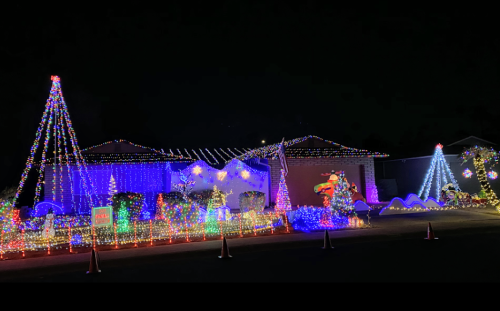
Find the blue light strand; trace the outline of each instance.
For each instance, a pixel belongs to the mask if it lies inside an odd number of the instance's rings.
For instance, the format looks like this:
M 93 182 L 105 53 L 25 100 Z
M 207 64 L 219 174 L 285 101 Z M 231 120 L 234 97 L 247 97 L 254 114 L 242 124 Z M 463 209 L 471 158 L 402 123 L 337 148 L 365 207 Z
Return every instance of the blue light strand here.
M 437 150 L 438 148 L 437 147 L 431 161 L 431 165 L 428 171 L 427 172 L 424 182 L 421 187 L 420 191 L 419 192 L 419 197 L 421 196 L 425 189 L 426 190 L 424 199 L 426 199 L 428 196 L 429 191 L 430 191 L 430 185 L 432 181 L 432 176 L 433 176 L 436 163 L 436 156 Z M 429 188 L 427 190 L 427 186 Z
M 436 192 L 436 197 L 438 197 L 439 199 L 441 187 L 441 161 L 439 160 L 438 159 L 437 164 L 436 179 L 437 183 Z
M 443 161 L 444 161 L 446 165 L 444 166 L 447 173 L 450 178 L 450 180 L 454 187 L 457 191 L 462 192 L 462 191 L 459 186 L 458 183 L 454 177 L 454 176 L 450 168 L 443 157 Z
M 446 170 L 448 167 L 448 165 L 445 160 L 444 156 L 441 151 L 440 163 L 441 161 L 441 168 L 443 184 L 448 184 L 448 181 L 446 175 Z

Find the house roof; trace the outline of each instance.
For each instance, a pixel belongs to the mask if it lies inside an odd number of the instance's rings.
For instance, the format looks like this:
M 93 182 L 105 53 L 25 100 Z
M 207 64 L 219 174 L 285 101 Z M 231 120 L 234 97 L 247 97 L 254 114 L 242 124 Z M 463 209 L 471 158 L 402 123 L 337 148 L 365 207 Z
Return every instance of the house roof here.
M 171 155 L 179 154 L 179 156 L 188 157 L 194 160 L 202 160 L 206 162 L 211 165 L 216 166 L 229 163 L 233 159 L 237 158 L 242 155 L 250 151 L 250 148 L 209 148 L 188 149 L 184 148 L 181 150 L 177 148 L 167 149 Z M 176 151 L 171 151 L 173 149 Z
M 185 162 L 193 162 L 198 160 L 202 160 L 211 165 L 219 165 L 227 163 L 238 156 L 252 149 L 246 148 L 211 148 L 185 149 L 174 148 L 163 150 L 158 150 L 132 143 L 126 140 L 119 140 L 111 141 L 84 149 L 82 151 L 86 158 L 91 158 L 94 154 L 105 155 L 106 158 L 111 154 L 120 155 L 120 157 L 125 157 L 125 154 L 130 154 L 126 157 L 131 160 L 151 157 L 156 158 L 163 156 L 169 158 L 162 161 Z M 94 156 L 98 158 L 103 156 Z
M 496 145 L 495 143 L 487 141 L 483 139 L 479 138 L 475 136 L 470 136 L 468 137 L 463 139 L 455 142 L 448 145 L 446 146 L 464 146 L 464 147 L 468 146 L 483 145 L 487 144 L 488 145 Z
M 288 158 L 335 158 L 358 157 L 374 157 L 381 158 L 388 157 L 388 154 L 353 148 L 342 145 L 313 135 L 307 136 L 290 140 L 284 142 L 285 152 L 285 156 Z M 282 142 L 247 151 L 244 155 L 236 157 L 236 159 L 243 160 L 254 158 L 267 158 L 276 159 L 279 157 L 278 153 L 281 143 Z
M 278 158 L 278 150 L 281 143 L 274 144 L 254 149 L 246 148 L 211 148 L 185 149 L 173 148 L 161 151 L 151 148 L 131 143 L 125 140 L 116 140 L 87 148 L 82 150 L 82 153 L 90 163 L 102 161 L 114 162 L 153 161 L 192 162 L 202 160 L 213 166 L 217 166 L 229 163 L 235 158 L 242 161 L 254 158 Z M 371 157 L 384 158 L 390 156 L 387 154 L 348 147 L 313 135 L 309 135 L 284 142 L 285 148 L 285 153 L 287 158 L 323 158 L 356 157 Z
M 83 149 L 81 152 L 87 163 L 105 163 L 128 162 L 155 162 L 162 161 L 175 162 L 190 162 L 195 161 L 189 157 L 184 157 L 166 153 L 152 148 L 143 146 L 124 140 L 114 140 L 116 141 L 111 141 L 98 145 Z

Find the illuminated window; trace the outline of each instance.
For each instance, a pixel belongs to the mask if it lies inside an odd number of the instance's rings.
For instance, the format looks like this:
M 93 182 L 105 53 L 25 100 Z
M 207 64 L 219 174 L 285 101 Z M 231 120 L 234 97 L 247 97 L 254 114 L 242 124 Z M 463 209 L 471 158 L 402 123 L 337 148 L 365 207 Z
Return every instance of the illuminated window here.
M 250 173 L 248 171 L 244 170 L 241 174 L 244 179 L 246 179 L 250 177 Z
M 223 181 L 227 174 L 227 172 L 223 171 L 221 171 L 217 173 L 217 176 L 219 181 Z
M 197 175 L 201 174 L 202 170 L 200 166 L 196 166 L 193 168 L 193 172 L 196 176 Z

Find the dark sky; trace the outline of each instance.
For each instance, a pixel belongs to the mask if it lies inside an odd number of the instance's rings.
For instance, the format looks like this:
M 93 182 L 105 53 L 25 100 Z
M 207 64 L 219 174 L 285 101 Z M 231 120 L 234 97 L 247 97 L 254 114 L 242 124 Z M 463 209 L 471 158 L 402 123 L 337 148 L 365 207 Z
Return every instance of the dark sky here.
M 485 7 L 409 7 L 384 4 L 344 7 L 336 3 L 306 1 L 296 6 L 283 2 L 255 2 L 233 1 L 215 3 L 183 1 L 166 1 L 160 7 L 147 8 L 118 5 L 62 8 L 45 4 L 37 6 L 14 5 L 5 11 L 12 19 L 1 19 L 0 69 L 2 100 L 2 148 L 0 163 L 0 188 L 18 183 L 49 93 L 52 75 L 60 75 L 62 88 L 81 148 L 116 139 L 123 139 L 154 148 L 257 147 L 263 139 L 271 143 L 312 134 L 349 146 L 388 153 L 392 156 L 415 156 L 431 154 L 438 142 L 445 144 L 473 135 L 498 143 L 499 91 L 498 63 L 499 47 L 495 10 Z

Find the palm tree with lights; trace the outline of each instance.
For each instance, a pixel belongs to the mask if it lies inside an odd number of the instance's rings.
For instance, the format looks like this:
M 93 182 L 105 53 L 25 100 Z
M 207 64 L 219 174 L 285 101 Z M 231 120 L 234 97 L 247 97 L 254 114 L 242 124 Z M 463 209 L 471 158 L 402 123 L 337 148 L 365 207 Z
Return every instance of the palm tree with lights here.
M 487 175 L 485 165 L 487 162 L 492 169 L 498 162 L 498 152 L 493 149 L 479 146 L 474 146 L 476 147 L 469 148 L 463 151 L 460 157 L 463 161 L 462 165 L 472 158 L 478 179 L 482 189 L 486 194 L 488 202 L 496 208 L 499 213 L 500 211 L 500 202 L 491 187 L 487 179 Z

